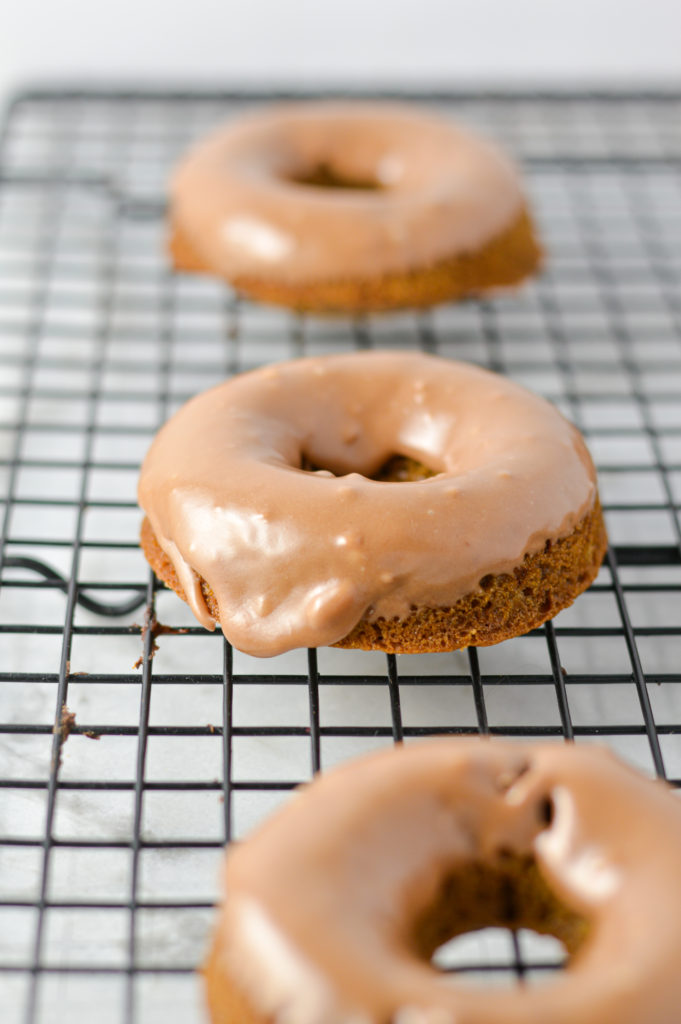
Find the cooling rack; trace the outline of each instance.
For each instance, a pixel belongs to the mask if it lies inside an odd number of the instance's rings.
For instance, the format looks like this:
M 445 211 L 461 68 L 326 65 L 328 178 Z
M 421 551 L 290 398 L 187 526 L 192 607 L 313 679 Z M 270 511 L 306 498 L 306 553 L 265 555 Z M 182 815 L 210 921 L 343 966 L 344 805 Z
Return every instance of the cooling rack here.
M 368 749 L 442 732 L 606 742 L 645 771 L 681 780 L 681 94 L 428 94 L 419 98 L 492 134 L 520 159 L 549 256 L 545 275 L 513 296 L 357 321 L 304 318 L 240 301 L 220 284 L 171 272 L 164 255 L 164 189 L 170 167 L 192 138 L 272 95 L 40 89 L 22 92 L 9 107 L 0 138 L 0 994 L 5 1024 L 77 1024 L 97 1014 L 100 1024 L 192 1024 L 203 1019 L 196 973 L 213 916 L 222 845 L 247 831 L 313 773 Z M 360 347 L 415 347 L 488 366 L 547 396 L 582 427 L 597 462 L 612 546 L 596 583 L 577 603 L 539 631 L 492 648 L 428 656 L 400 656 L 322 649 L 261 661 L 233 652 L 220 635 L 203 632 L 176 596 L 157 587 L 137 547 L 136 475 L 139 462 L 159 424 L 191 395 L 236 372 L 273 360 Z M 492 931 L 460 940 L 439 956 L 442 967 L 486 983 L 543 977 L 561 961 L 550 940 Z

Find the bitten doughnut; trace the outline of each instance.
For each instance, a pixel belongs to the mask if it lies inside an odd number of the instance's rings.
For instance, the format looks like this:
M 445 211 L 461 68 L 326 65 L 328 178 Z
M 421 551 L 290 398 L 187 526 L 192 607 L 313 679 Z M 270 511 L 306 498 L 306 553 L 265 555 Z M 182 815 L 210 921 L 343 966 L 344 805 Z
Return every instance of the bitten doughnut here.
M 303 311 L 363 311 L 425 306 L 502 286 L 515 285 L 539 268 L 541 254 L 516 168 L 494 146 L 441 117 L 403 104 L 319 101 L 286 105 L 248 115 L 218 130 L 188 153 L 175 171 L 170 190 L 170 254 L 176 269 L 209 273 L 228 280 L 241 294 Z
M 162 428 L 145 459 L 139 483 L 139 501 L 147 516 L 142 529 L 142 547 L 155 572 L 189 603 L 199 621 L 210 629 L 218 620 L 226 637 L 241 650 L 266 657 L 299 646 L 337 645 L 400 652 L 451 650 L 472 644 L 487 645 L 532 629 L 572 602 L 596 575 L 606 544 L 593 464 L 579 432 L 548 403 L 509 380 L 479 368 L 418 353 L 364 352 L 305 359 L 271 366 L 238 376 L 190 401 Z
M 530 746 L 478 739 L 439 739 L 374 754 L 330 771 L 306 787 L 249 838 L 227 851 L 225 898 L 204 976 L 213 1024 L 604 1024 L 673 1024 L 681 1006 L 681 805 L 665 784 L 642 777 L 603 748 L 553 744 Z M 436 948 L 454 936 L 488 926 L 531 929 L 560 938 L 571 956 L 566 969 L 540 986 L 476 990 L 438 972 L 429 962 Z

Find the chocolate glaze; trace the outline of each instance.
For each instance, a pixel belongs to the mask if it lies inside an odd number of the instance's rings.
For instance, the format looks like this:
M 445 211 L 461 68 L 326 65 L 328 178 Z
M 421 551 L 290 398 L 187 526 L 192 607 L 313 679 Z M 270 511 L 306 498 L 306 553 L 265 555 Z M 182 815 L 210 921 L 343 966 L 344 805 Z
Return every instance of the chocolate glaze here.
M 478 249 L 509 227 L 522 211 L 523 199 L 516 169 L 493 145 L 430 113 L 404 104 L 324 101 L 284 105 L 237 120 L 198 144 L 182 161 L 171 182 L 171 214 L 173 223 L 203 263 L 228 278 L 267 276 L 267 280 L 291 283 L 363 279 L 425 267 L 452 256 Z M 353 184 L 375 182 L 376 188 L 326 188 L 304 183 L 314 176 L 342 178 Z
M 414 607 L 446 607 L 477 588 L 484 575 L 508 572 L 549 541 L 569 534 L 593 506 L 596 494 L 594 467 L 579 432 L 548 403 L 506 379 L 473 366 L 416 353 L 371 352 L 313 358 L 275 365 L 236 377 L 188 402 L 160 431 L 142 466 L 138 498 L 149 518 L 157 540 L 172 561 L 189 602 L 200 623 L 214 628 L 197 577 L 207 581 L 218 602 L 223 632 L 238 649 L 266 657 L 296 647 L 330 644 L 344 637 L 363 616 L 405 618 Z M 394 454 L 415 458 L 436 472 L 431 478 L 407 483 L 375 482 L 370 477 Z M 323 469 L 312 472 L 300 468 L 308 462 Z
M 223 971 L 245 994 L 256 1011 L 277 1024 L 641 1024 L 674 1024 L 681 1005 L 681 806 L 664 784 L 643 778 L 604 749 L 560 744 L 531 746 L 478 739 L 439 739 L 375 754 L 333 770 L 302 791 L 243 844 L 229 849 L 225 872 L 226 900 L 215 936 L 211 970 Z M 436 898 L 446 873 L 470 863 L 494 864 L 501 849 L 533 858 L 542 877 L 561 902 L 590 923 L 588 936 L 567 969 L 542 986 L 483 991 L 457 984 L 417 958 L 409 938 L 414 921 Z M 550 824 L 541 815 L 547 798 L 554 809 Z

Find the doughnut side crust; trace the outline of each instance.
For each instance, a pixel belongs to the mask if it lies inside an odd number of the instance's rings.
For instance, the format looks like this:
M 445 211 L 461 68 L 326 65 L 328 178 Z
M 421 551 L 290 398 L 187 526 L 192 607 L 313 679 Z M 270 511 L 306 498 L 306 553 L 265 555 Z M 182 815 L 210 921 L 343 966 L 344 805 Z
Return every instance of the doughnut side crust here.
M 333 645 L 337 647 L 384 651 L 388 653 L 421 653 L 453 651 L 470 646 L 488 646 L 533 630 L 571 604 L 595 579 L 607 547 L 607 537 L 600 504 L 596 502 L 570 535 L 555 541 L 547 541 L 542 551 L 526 555 L 523 561 L 513 572 L 483 577 L 479 590 L 465 596 L 448 608 L 416 608 L 406 619 L 362 619 L 347 636 Z M 141 530 L 141 545 L 147 560 L 158 577 L 182 599 L 187 600 L 172 563 L 157 541 L 149 521 L 145 516 Z M 201 588 L 210 614 L 219 619 L 217 602 L 208 584 L 201 579 Z
M 525 207 L 511 225 L 477 250 L 457 254 L 424 268 L 417 267 L 404 274 L 382 274 L 355 280 L 332 280 L 300 284 L 269 280 L 265 277 L 235 277 L 229 280 L 237 292 L 259 301 L 304 312 L 337 313 L 383 311 L 407 308 L 422 308 L 500 288 L 516 286 L 541 268 L 543 255 L 529 211 Z M 209 274 L 215 273 L 195 252 L 179 226 L 170 219 L 169 255 L 176 271 Z

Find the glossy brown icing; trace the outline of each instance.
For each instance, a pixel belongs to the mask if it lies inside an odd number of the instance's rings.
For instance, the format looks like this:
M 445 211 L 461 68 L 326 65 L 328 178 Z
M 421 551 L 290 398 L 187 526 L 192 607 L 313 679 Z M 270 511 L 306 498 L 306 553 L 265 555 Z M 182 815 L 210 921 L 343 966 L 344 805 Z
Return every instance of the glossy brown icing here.
M 173 223 L 201 263 L 229 279 L 264 277 L 271 282 L 304 283 L 359 279 L 405 273 L 481 247 L 506 230 L 520 217 L 524 204 L 516 168 L 492 144 L 427 111 L 404 104 L 322 101 L 286 105 L 252 114 L 222 128 L 194 148 L 179 165 L 171 184 L 171 214 Z M 354 187 L 324 188 L 312 181 L 342 181 Z
M 375 754 L 334 769 L 307 787 L 244 842 L 228 850 L 225 874 L 226 895 L 207 972 L 214 1018 L 232 1022 L 218 1007 L 229 1005 L 225 985 L 244 995 L 255 1019 L 282 1024 L 620 1024 L 674 1024 L 681 1004 L 681 806 L 665 784 L 643 778 L 603 748 L 561 744 L 525 745 L 478 739 L 438 739 Z M 565 907 L 588 923 L 587 937 L 566 969 L 543 985 L 483 991 L 454 982 L 417 957 L 411 936 L 418 917 L 438 899 L 443 879 L 468 864 L 497 865 L 501 855 L 530 858 L 545 883 Z
M 208 628 L 214 627 L 198 578 L 206 580 L 217 600 L 223 632 L 238 649 L 266 657 L 295 647 L 328 645 L 344 637 L 367 612 L 371 619 L 405 617 L 415 607 L 446 607 L 477 588 L 484 575 L 508 572 L 550 540 L 570 534 L 596 500 L 595 470 L 580 434 L 550 404 L 508 380 L 479 368 L 417 353 L 369 352 L 313 358 L 275 365 L 236 377 L 190 401 L 162 428 L 143 463 L 138 494 L 158 542 L 172 562 L 195 615 Z M 411 456 L 436 474 L 407 484 L 370 479 L 394 455 Z M 300 467 L 309 463 L 322 469 L 310 472 Z

